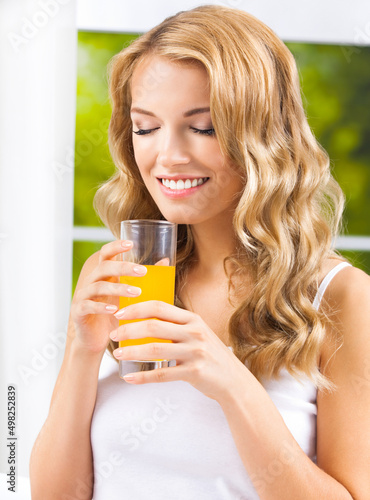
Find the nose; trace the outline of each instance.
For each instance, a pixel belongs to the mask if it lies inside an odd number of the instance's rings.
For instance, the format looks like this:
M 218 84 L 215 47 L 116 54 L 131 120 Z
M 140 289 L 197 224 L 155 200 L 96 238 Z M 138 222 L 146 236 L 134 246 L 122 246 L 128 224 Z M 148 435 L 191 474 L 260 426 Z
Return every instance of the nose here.
M 186 142 L 183 137 L 174 131 L 169 131 L 163 134 L 162 140 L 160 145 L 160 149 L 157 158 L 158 164 L 166 168 L 170 168 L 179 165 L 185 165 L 190 163 L 191 157 L 189 150 L 187 146 Z

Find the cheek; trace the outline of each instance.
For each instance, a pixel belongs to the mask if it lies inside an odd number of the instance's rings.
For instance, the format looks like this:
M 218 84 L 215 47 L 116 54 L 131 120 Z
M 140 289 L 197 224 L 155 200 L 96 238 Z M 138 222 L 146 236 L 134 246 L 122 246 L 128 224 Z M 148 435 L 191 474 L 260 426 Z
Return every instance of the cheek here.
M 137 165 L 142 176 L 144 177 L 149 168 L 152 163 L 153 152 L 151 153 L 149 148 L 144 147 L 141 145 L 135 144 L 135 141 L 133 141 L 134 157 Z
M 196 153 L 198 157 L 202 159 L 205 163 L 212 163 L 215 168 L 221 168 L 224 162 L 220 148 L 218 143 L 215 139 L 209 138 L 205 138 L 196 145 Z

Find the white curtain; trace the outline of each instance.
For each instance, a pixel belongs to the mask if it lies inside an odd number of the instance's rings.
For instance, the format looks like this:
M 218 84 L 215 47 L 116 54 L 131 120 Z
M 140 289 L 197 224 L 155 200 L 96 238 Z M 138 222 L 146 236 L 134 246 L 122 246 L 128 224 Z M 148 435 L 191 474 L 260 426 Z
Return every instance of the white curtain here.
M 258 0 L 158 0 L 154 2 L 150 0 L 131 1 L 127 0 L 78 0 L 78 11 L 77 20 L 79 29 L 84 30 L 114 32 L 130 32 L 137 33 L 147 31 L 166 17 L 172 15 L 181 10 L 186 10 L 202 4 L 216 4 L 238 9 L 245 10 L 258 18 L 272 28 L 284 41 L 364 45 L 370 45 L 370 33 L 369 0 Z
M 1 472 L 0 498 L 30 498 L 22 495 L 22 477 L 27 477 L 30 452 L 37 434 L 47 415 L 52 391 L 63 354 L 67 319 L 70 305 L 72 265 L 73 187 L 73 162 L 75 116 L 77 33 L 75 0 L 0 0 L 0 299 L 0 384 Z M 10 384 L 16 387 L 16 469 L 19 490 L 17 494 L 9 493 L 5 483 L 10 450 L 7 446 L 7 388 Z

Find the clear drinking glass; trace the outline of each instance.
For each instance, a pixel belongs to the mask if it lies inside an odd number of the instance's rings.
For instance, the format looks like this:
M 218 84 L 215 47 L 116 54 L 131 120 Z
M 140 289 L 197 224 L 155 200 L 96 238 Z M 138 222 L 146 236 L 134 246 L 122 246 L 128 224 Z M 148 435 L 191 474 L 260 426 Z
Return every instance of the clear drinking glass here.
M 144 277 L 121 276 L 120 282 L 141 288 L 142 292 L 139 297 L 120 297 L 120 309 L 134 303 L 152 300 L 158 300 L 173 304 L 174 300 L 176 252 L 177 242 L 177 225 L 166 221 L 152 220 L 130 220 L 121 222 L 121 239 L 133 241 L 133 245 L 130 250 L 122 254 L 122 260 L 143 265 L 147 268 L 147 273 Z M 172 366 L 176 364 L 174 360 L 119 360 L 119 374 L 121 378 L 126 374 L 139 371 L 146 371 L 158 368 Z M 137 345 L 155 342 L 172 342 L 169 340 L 159 339 L 151 337 L 139 339 L 120 341 L 119 346 Z M 119 325 L 131 322 L 131 321 L 120 320 Z

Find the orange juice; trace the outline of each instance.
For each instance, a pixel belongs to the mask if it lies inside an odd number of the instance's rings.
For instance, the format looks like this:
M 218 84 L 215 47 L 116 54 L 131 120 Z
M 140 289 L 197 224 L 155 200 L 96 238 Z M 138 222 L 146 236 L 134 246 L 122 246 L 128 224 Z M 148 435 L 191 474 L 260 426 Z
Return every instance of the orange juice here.
M 175 266 L 150 265 L 146 265 L 147 273 L 144 277 L 140 277 L 124 276 L 120 277 L 120 282 L 132 286 L 136 286 L 142 289 L 142 293 L 137 297 L 120 297 L 119 305 L 120 309 L 136 303 L 152 300 L 158 300 L 173 304 L 174 300 Z M 131 345 L 137 345 L 155 342 L 172 342 L 169 340 L 159 339 L 151 337 L 145 337 L 147 338 L 126 340 L 118 342 L 120 347 Z M 119 325 L 123 324 L 141 320 L 120 320 Z

